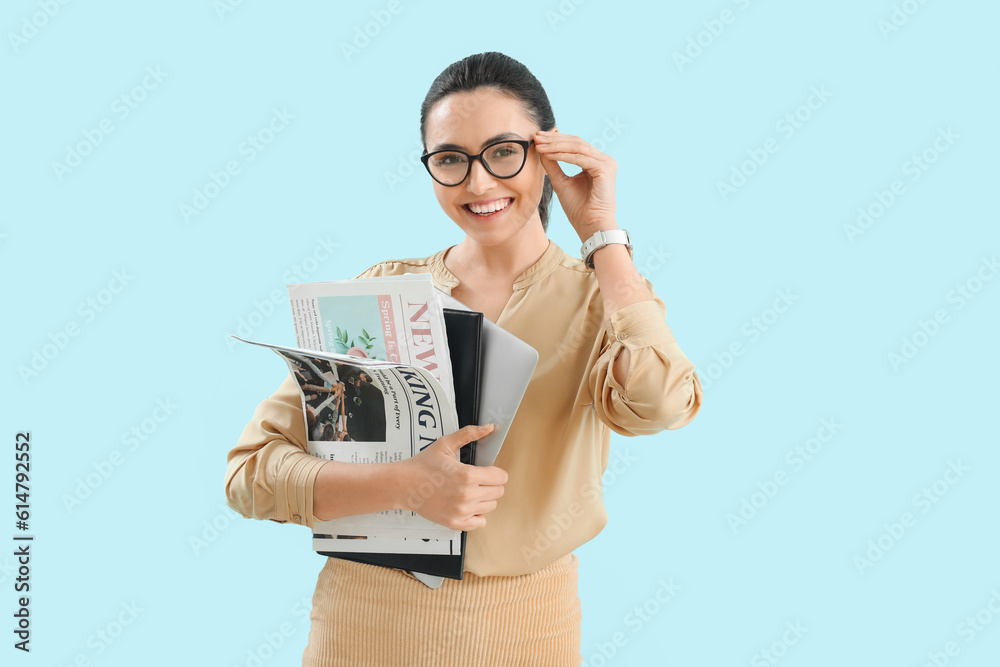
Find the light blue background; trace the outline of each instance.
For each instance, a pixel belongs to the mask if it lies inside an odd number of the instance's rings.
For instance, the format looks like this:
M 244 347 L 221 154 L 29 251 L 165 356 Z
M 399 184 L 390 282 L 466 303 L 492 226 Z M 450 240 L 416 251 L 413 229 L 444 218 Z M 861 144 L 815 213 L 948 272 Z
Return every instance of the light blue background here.
M 1000 5 L 983 1 L 609 3 L 603 0 L 491 4 L 400 1 L 393 16 L 386 3 L 244 2 L 221 14 L 212 2 L 96 3 L 14 0 L 2 10 L 3 115 L 0 244 L 5 316 L 3 535 L 14 535 L 12 442 L 20 429 L 32 436 L 32 653 L 12 649 L 13 548 L 0 549 L 5 664 L 68 665 L 81 656 L 95 665 L 246 665 L 263 650 L 268 665 L 298 665 L 308 632 L 306 611 L 321 563 L 304 528 L 239 518 L 224 506 L 225 458 L 257 403 L 275 388 L 287 370 L 273 355 L 225 341 L 244 322 L 254 339 L 293 345 L 285 283 L 349 278 L 380 259 L 426 255 L 461 240 L 416 162 L 419 106 L 433 78 L 448 64 L 474 52 L 500 50 L 524 62 L 546 86 L 560 130 L 591 141 L 618 161 L 618 221 L 634 235 L 636 261 L 667 304 L 669 325 L 708 385 L 703 410 L 690 426 L 653 437 L 612 440 L 619 473 L 605 477 L 609 527 L 579 551 L 585 665 L 765 665 L 767 649 L 784 665 L 922 665 L 954 641 L 951 664 L 969 667 L 1000 663 L 1000 618 L 986 606 L 1000 588 L 998 521 L 997 334 L 1000 280 L 993 276 L 960 310 L 949 295 L 1000 250 L 996 208 Z M 106 119 L 114 129 L 61 181 L 51 166 Z M 726 518 L 779 471 L 788 481 L 735 533 Z M 241 170 L 187 223 L 178 209 L 232 160 Z M 898 179 L 905 189 L 864 233 L 850 240 L 844 229 Z M 725 201 L 716 184 L 766 145 L 779 148 Z M 825 418 L 842 426 L 809 462 L 796 471 L 785 455 L 817 435 Z M 947 319 L 904 366 L 889 361 L 939 308 Z M 913 500 L 958 461 L 968 468 L 925 513 Z M 73 323 L 80 329 L 26 382 L 17 370 Z M 70 512 L 63 499 L 101 465 L 113 472 Z M 292 116 L 261 152 L 240 146 L 272 121 L 276 109 Z M 549 235 L 572 254 L 580 244 L 556 203 Z M 341 49 L 373 20 L 372 11 L 392 18 L 349 59 Z M 142 84 L 148 68 L 165 73 L 127 114 L 119 98 Z M 855 563 L 879 537 L 892 548 L 863 572 Z M 913 182 L 906 163 L 926 151 L 937 160 Z M 898 540 L 881 534 L 907 511 L 916 519 Z M 110 645 L 96 638 L 120 619 L 132 621 Z M 774 321 L 768 311 L 782 289 L 794 299 Z M 978 613 L 989 621 L 971 635 L 959 625 Z M 934 139 L 949 128 L 956 138 L 935 156 Z M 680 587 L 671 600 L 657 602 L 662 580 Z M 781 119 L 798 112 L 802 121 L 790 138 Z M 674 55 L 688 48 L 698 57 L 679 68 Z M 145 424 L 144 441 L 122 437 Z M 89 316 L 87 299 L 106 302 Z

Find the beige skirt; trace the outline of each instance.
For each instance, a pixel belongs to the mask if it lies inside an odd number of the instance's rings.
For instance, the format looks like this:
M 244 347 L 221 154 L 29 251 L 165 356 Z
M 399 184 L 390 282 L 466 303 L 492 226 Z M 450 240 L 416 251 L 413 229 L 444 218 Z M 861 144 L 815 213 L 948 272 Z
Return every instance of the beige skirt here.
M 438 589 L 431 589 L 403 571 L 328 557 L 319 575 L 310 613 L 311 624 L 302 667 L 376 666 L 381 667 L 451 667 L 527 666 L 576 667 L 581 664 L 581 605 L 577 589 L 578 559 L 572 552 L 537 572 L 518 576 L 477 576 L 466 571 L 463 581 L 446 579 Z

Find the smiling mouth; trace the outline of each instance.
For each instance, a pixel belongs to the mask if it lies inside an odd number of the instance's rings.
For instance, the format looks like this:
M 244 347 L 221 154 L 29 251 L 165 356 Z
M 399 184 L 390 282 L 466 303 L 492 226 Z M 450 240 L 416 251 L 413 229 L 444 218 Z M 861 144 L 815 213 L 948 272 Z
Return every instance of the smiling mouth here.
M 508 208 L 514 199 L 509 197 L 496 200 L 485 205 L 469 204 L 462 205 L 465 209 L 480 217 L 487 217 Z

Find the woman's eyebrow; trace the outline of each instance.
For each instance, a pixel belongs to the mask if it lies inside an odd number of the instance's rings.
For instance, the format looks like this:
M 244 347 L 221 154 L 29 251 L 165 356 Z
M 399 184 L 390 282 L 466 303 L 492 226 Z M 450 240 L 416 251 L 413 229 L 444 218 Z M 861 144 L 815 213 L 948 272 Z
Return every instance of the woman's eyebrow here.
M 522 139 L 518 134 L 511 132 L 504 132 L 487 139 L 480 145 L 480 149 L 493 143 L 509 139 Z M 445 143 L 443 144 L 439 144 L 431 149 L 431 152 L 442 150 L 454 150 L 465 151 L 465 147 L 455 144 Z

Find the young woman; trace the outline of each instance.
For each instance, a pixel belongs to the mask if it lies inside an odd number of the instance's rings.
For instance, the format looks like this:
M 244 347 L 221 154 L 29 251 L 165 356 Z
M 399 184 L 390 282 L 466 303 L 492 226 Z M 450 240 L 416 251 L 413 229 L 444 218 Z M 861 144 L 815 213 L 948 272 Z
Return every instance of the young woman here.
M 420 129 L 425 149 L 424 162 L 441 208 L 465 236 L 460 242 L 429 257 L 388 261 L 374 265 L 358 277 L 430 272 L 437 286 L 536 348 L 540 361 L 494 467 L 465 466 L 456 461 L 458 448 L 490 431 L 491 426 L 465 428 L 442 438 L 410 460 L 385 464 L 344 464 L 308 456 L 299 391 L 291 375 L 257 410 L 229 457 L 225 488 L 231 506 L 245 516 L 312 526 L 314 521 L 395 508 L 410 508 L 433 521 L 468 532 L 465 576 L 431 590 L 404 571 L 328 558 L 318 577 L 303 665 L 580 665 L 581 607 L 577 591 L 577 558 L 572 550 L 599 534 L 607 521 L 600 482 L 609 457 L 610 431 L 629 436 L 680 428 L 692 420 L 701 406 L 701 381 L 665 321 L 665 306 L 633 265 L 628 236 L 620 230 L 615 213 L 616 162 L 579 137 L 559 132 L 543 87 L 521 63 L 493 51 L 470 56 L 449 66 L 433 83 L 421 107 Z M 583 245 L 582 258 L 568 254 L 545 236 L 553 189 Z M 442 478 L 446 481 L 425 501 L 411 493 L 426 480 Z M 557 162 L 580 166 L 582 172 L 568 178 Z

